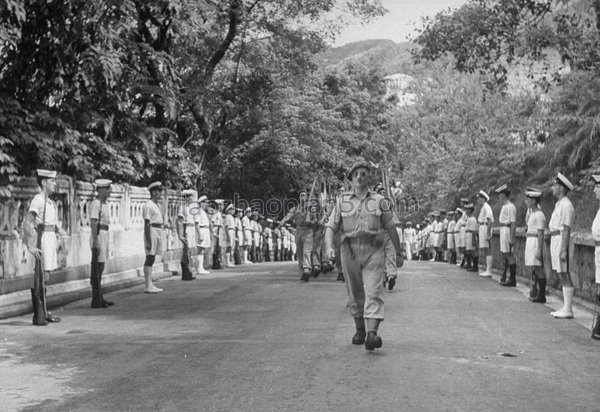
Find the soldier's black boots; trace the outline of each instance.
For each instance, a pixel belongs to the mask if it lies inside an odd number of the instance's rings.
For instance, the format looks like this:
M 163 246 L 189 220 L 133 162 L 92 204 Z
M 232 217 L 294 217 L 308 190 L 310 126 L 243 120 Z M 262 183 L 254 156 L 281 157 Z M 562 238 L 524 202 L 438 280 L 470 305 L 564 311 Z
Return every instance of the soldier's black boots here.
M 467 270 L 471 272 L 477 272 L 479 271 L 478 264 L 478 260 L 479 260 L 477 256 L 473 257 L 472 258 L 472 266 L 468 269 Z
M 317 265 L 314 265 L 312 269 L 312 276 L 316 277 L 315 278 L 319 276 L 321 272 L 321 266 Z
M 303 270 L 301 277 L 301 281 L 308 282 L 309 279 L 311 275 L 311 271 L 309 270 Z
M 388 286 L 388 290 L 392 291 L 396 283 L 396 279 L 395 277 L 391 277 L 389 278 L 388 279 L 388 283 L 387 281 Z
M 366 338 L 365 343 L 365 349 L 371 351 L 372 351 L 377 348 L 381 348 L 382 346 L 382 341 L 381 337 L 377 336 L 377 333 L 374 331 L 369 331 Z
M 592 339 L 599 340 L 600 340 L 600 318 L 597 314 L 595 317 L 595 325 L 593 326 L 592 335 L 591 334 Z
M 532 277 L 532 282 L 529 295 L 530 300 L 538 296 L 538 283 L 539 281 L 534 273 Z
M 35 291 L 35 289 L 31 288 L 31 292 L 33 311 L 33 325 L 41 326 L 45 326 L 49 323 L 46 319 L 46 313 L 45 313 L 42 299 Z
M 364 320 L 364 318 L 354 318 L 355 323 L 356 331 L 353 337 L 352 338 L 352 344 L 357 345 L 362 345 L 365 341 L 366 334 L 366 330 Z
M 336 280 L 338 281 L 345 282 L 344 276 L 343 273 L 339 272 Z
M 503 287 L 506 282 L 506 277 L 508 266 L 506 263 L 506 259 L 505 261 L 504 268 L 501 276 L 500 283 Z
M 509 264 L 510 275 L 508 281 L 502 283 L 502 286 L 511 287 L 516 287 L 516 264 L 511 264 L 510 266 Z
M 531 302 L 538 303 L 545 303 L 546 301 L 545 292 L 546 294 L 546 280 L 545 278 L 543 279 L 538 279 L 539 286 L 538 287 L 537 296 L 529 299 Z

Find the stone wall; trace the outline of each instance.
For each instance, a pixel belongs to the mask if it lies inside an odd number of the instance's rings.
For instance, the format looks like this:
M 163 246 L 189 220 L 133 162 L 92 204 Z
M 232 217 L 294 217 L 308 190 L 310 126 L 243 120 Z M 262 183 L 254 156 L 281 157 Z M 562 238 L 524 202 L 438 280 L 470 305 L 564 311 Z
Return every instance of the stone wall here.
M 593 286 L 595 282 L 595 264 L 594 260 L 595 250 L 594 242 L 590 232 L 583 233 L 573 232 L 571 238 L 569 249 L 569 265 L 571 277 L 574 284 L 576 296 L 588 301 L 593 302 L 595 292 Z M 515 249 L 515 254 L 517 266 L 517 275 L 521 280 L 529 279 L 531 275 L 526 270 L 524 266 L 525 235 L 526 231 L 525 228 L 518 228 Z M 550 251 L 550 238 L 546 236 L 543 252 L 544 264 L 549 288 L 560 288 L 559 279 L 556 273 L 551 270 Z M 494 257 L 493 263 L 494 269 L 503 270 L 503 262 L 499 248 L 499 228 L 493 228 L 492 253 Z
M 91 258 L 90 241 L 91 234 L 88 210 L 90 202 L 97 196 L 92 183 L 76 181 L 66 176 L 58 176 L 56 199 L 59 213 L 59 225 L 67 234 L 59 238 L 59 269 L 50 274 L 49 286 L 72 281 L 88 279 Z M 33 285 L 34 259 L 22 242 L 22 224 L 32 198 L 40 191 L 35 178 L 22 178 L 16 186 L 11 199 L 0 199 L 0 298 L 10 294 L 26 291 Z M 105 274 L 140 270 L 143 264 L 144 258 L 142 206 L 150 197 L 147 189 L 123 184 L 113 184 L 111 193 L 108 203 L 110 212 L 109 245 L 110 254 L 106 263 Z M 169 228 L 163 231 L 165 250 L 162 256 L 157 256 L 156 272 L 166 272 L 170 265 L 176 268 L 181 251 L 181 245 L 175 231 L 175 224 L 180 198 L 178 192 L 169 189 L 167 196 L 163 196 L 162 209 L 166 212 Z

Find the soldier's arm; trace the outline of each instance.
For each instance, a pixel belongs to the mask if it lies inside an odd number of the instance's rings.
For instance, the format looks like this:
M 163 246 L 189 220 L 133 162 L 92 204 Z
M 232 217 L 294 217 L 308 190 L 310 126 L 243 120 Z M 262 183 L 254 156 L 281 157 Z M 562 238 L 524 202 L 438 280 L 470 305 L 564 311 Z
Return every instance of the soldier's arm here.
M 98 246 L 98 224 L 99 222 L 97 218 L 90 218 L 90 223 L 92 242 L 92 248 L 97 248 Z
M 333 246 L 334 242 L 334 233 L 338 230 L 341 219 L 341 213 L 338 201 L 336 202 L 334 207 L 330 214 L 325 227 L 324 235 L 324 239 L 326 250 L 326 254 L 328 259 L 333 258 L 334 250 Z
M 28 212 L 23 222 L 23 232 L 24 238 L 23 240 L 29 252 L 33 254 L 36 258 L 40 258 L 41 254 L 41 250 L 37 248 L 37 238 L 38 234 L 35 226 L 36 214 L 33 212 Z

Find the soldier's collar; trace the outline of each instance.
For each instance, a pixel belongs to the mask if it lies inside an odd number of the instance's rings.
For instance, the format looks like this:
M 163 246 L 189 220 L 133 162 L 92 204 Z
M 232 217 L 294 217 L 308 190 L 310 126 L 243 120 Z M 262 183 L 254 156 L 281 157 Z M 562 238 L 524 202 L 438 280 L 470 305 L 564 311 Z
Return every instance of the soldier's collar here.
M 372 190 L 367 189 L 366 193 L 364 197 L 366 199 L 368 197 L 372 197 L 373 193 L 374 194 L 376 193 L 371 191 Z M 352 191 L 350 197 L 354 197 L 358 198 L 358 197 L 355 191 Z

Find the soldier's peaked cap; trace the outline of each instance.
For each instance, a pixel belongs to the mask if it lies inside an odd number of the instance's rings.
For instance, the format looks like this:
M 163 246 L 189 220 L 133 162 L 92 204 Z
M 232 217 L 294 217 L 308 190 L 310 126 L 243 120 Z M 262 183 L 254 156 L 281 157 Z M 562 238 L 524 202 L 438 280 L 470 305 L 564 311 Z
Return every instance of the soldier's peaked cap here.
M 478 192 L 478 196 L 479 196 L 486 199 L 486 201 L 489 201 L 490 197 L 489 196 L 485 191 L 481 190 Z
M 192 189 L 184 189 L 186 190 L 182 190 L 181 194 L 183 195 L 181 196 L 191 196 L 195 194 L 195 191 Z
M 500 194 L 508 191 L 508 185 L 506 184 L 502 184 L 502 185 L 495 189 L 495 193 Z
M 156 181 L 148 185 L 147 189 L 149 190 L 158 189 L 162 189 L 162 183 L 160 181 Z
M 370 173 L 370 166 L 367 162 L 363 161 L 356 161 L 358 162 L 354 162 L 352 166 L 349 170 L 347 174 L 348 179 L 351 179 L 354 171 L 359 168 L 364 168 L 368 170 Z
M 41 178 L 56 178 L 57 174 L 57 172 L 52 170 L 38 169 L 35 171 L 37 172 L 37 176 Z
M 556 178 L 556 182 L 561 184 L 569 190 L 573 190 L 574 186 L 563 174 L 559 173 L 558 174 Z
M 203 202 L 208 200 L 207 196 L 205 195 L 201 195 L 198 199 L 198 203 Z
M 108 187 L 112 184 L 112 180 L 108 179 L 96 179 L 95 182 L 94 182 L 97 188 L 104 188 Z
M 591 176 L 593 181 L 594 181 L 595 184 L 600 184 L 600 175 L 596 174 L 595 174 Z

